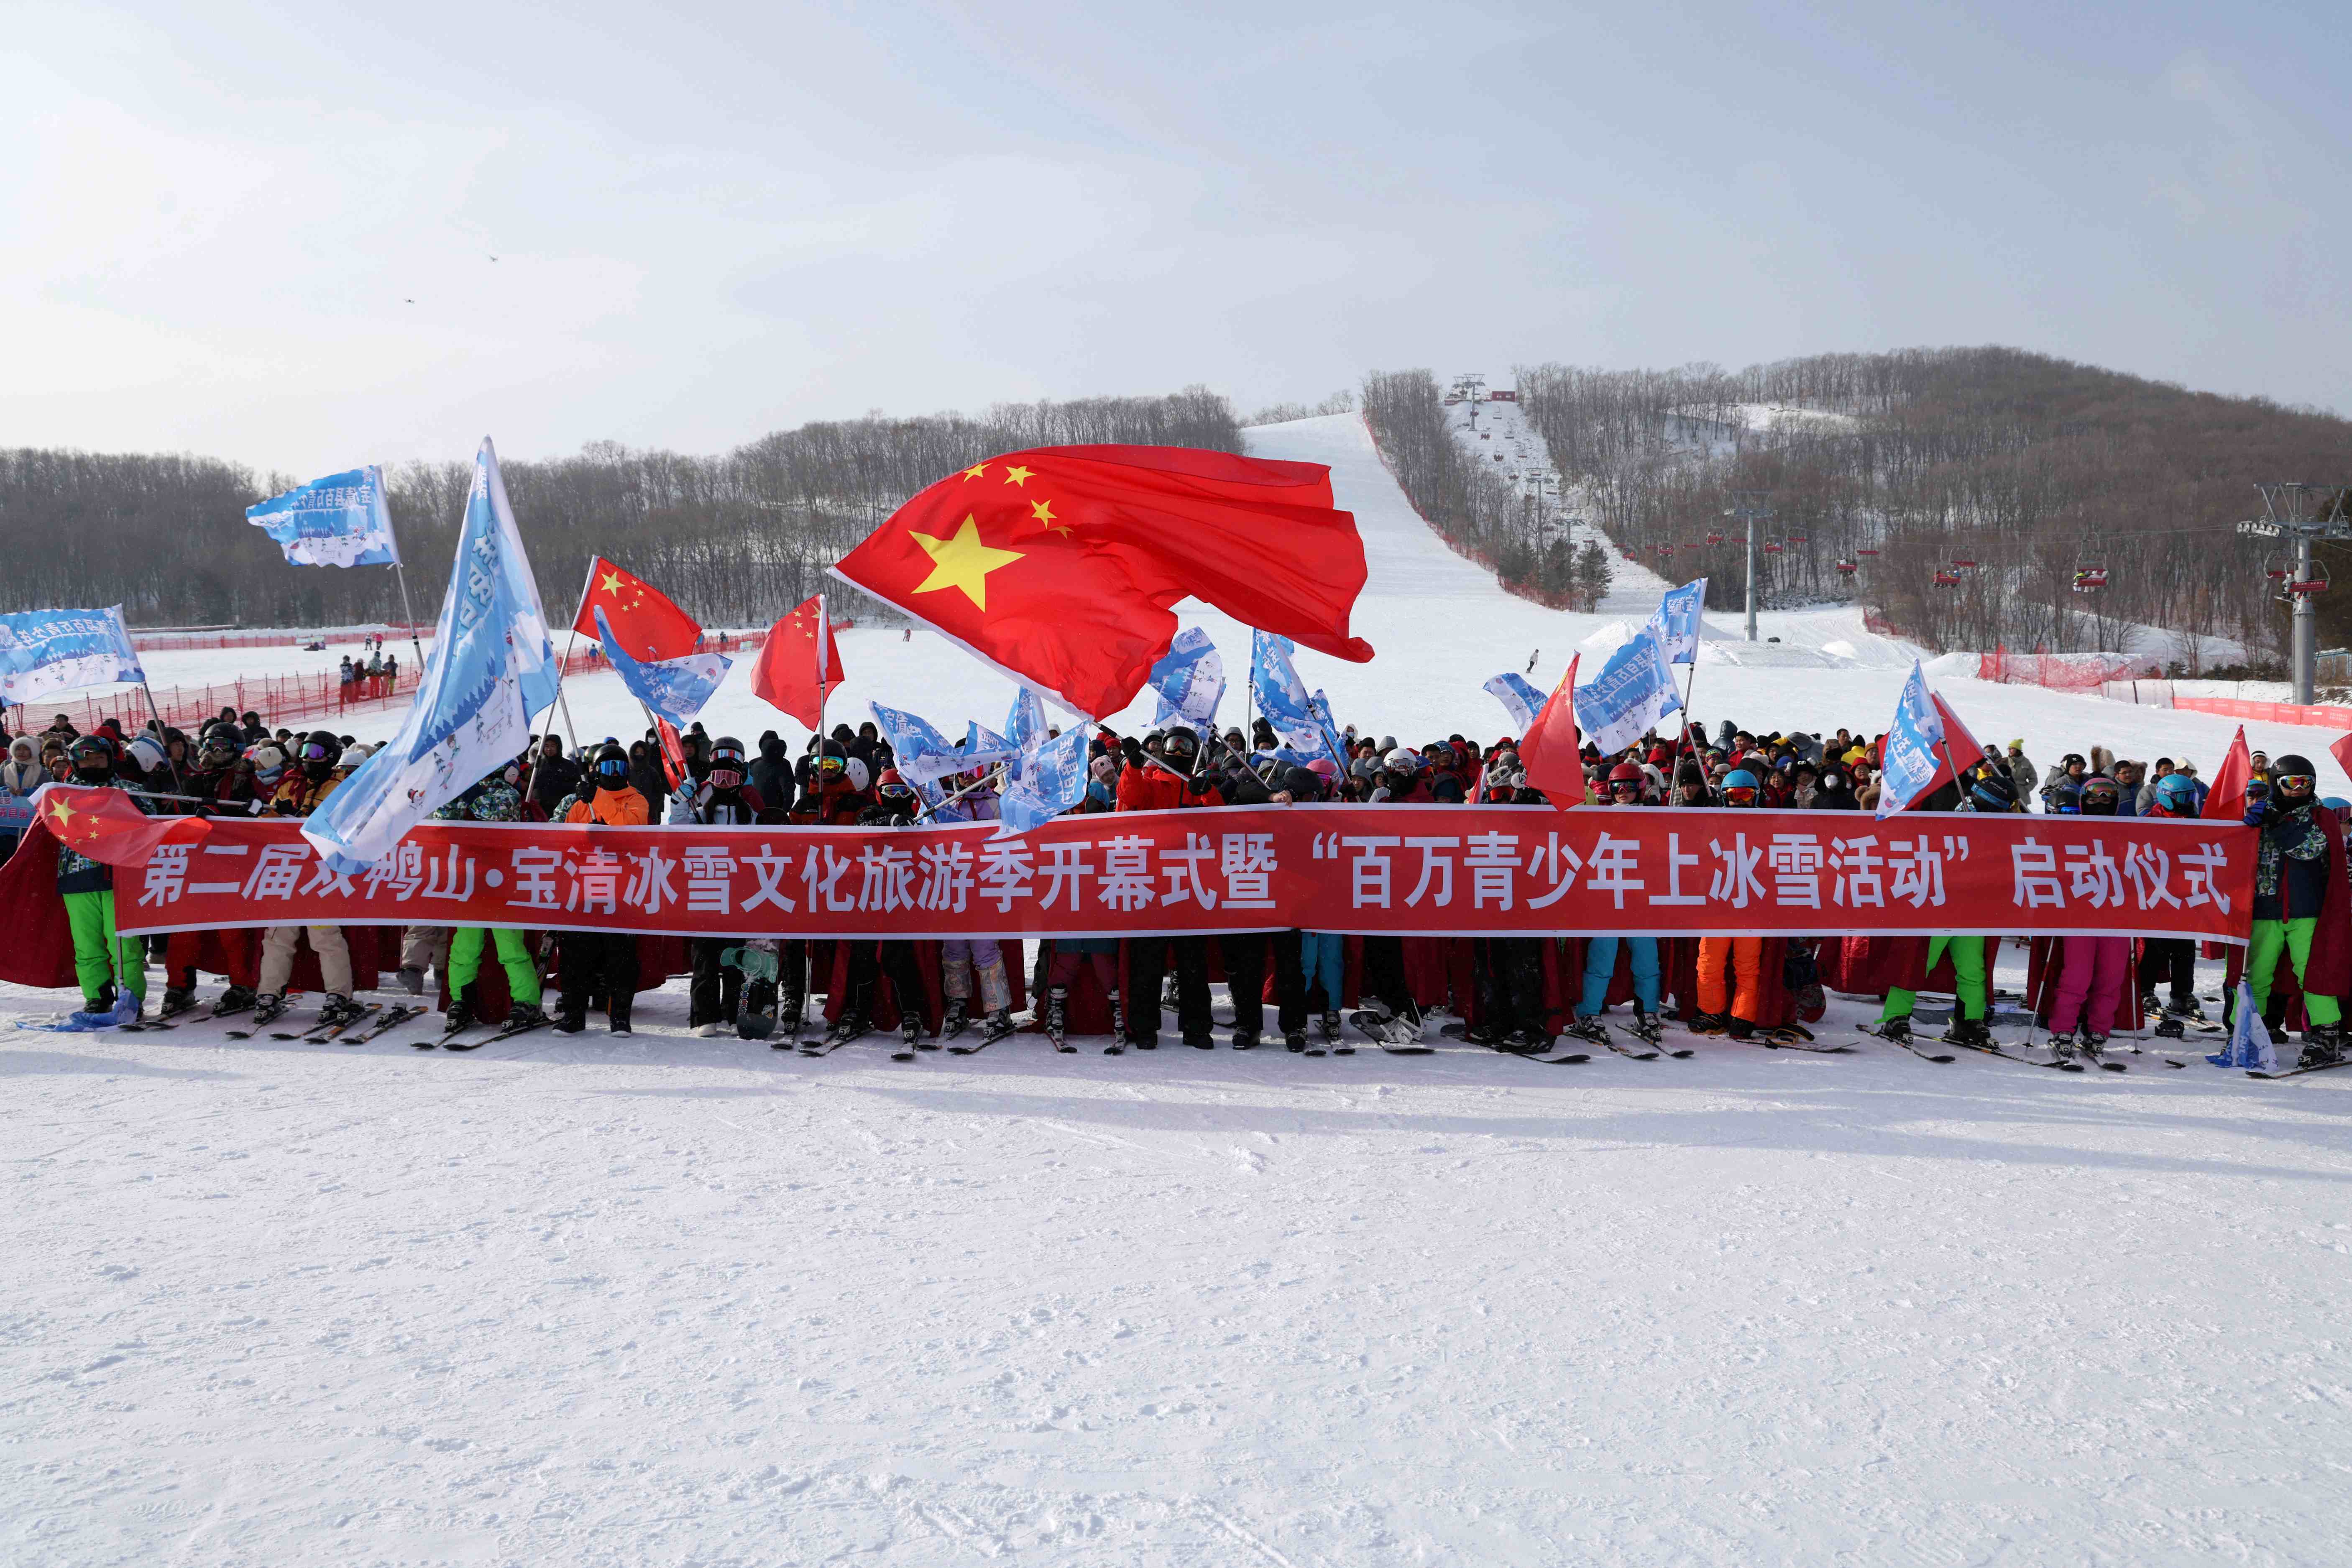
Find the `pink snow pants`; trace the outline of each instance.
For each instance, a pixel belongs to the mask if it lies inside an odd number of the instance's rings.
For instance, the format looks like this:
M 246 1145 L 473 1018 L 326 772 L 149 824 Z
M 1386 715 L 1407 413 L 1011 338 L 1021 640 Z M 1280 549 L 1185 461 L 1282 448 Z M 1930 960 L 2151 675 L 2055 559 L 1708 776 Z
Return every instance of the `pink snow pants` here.
M 2063 938 L 2063 963 L 2048 1026 L 2055 1033 L 2072 1033 L 2077 1030 L 2104 1037 L 2110 1031 L 2120 1001 L 2129 963 L 2131 939 L 2124 937 L 2069 935 Z

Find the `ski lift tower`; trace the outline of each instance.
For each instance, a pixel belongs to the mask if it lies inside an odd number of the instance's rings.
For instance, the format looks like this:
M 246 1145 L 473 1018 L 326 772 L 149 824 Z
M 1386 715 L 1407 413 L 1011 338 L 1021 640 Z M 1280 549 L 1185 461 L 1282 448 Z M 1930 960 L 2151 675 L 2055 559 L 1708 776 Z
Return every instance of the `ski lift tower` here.
M 1757 529 L 1759 521 L 1771 519 L 1776 514 L 1767 502 L 1767 493 L 1759 490 L 1732 491 L 1733 506 L 1725 511 L 1724 516 L 1744 521 L 1746 529 L 1746 640 L 1754 644 L 1758 639 L 1758 600 L 1759 543 Z
M 1484 400 L 1486 384 L 1482 374 L 1467 373 L 1455 377 L 1454 386 L 1463 393 L 1468 406 L 1469 427 L 1475 432 L 1479 405 Z
M 2293 701 L 2306 705 L 2312 703 L 2315 680 L 2315 594 L 2306 586 L 2315 581 L 2313 549 L 2316 541 L 2352 542 L 2352 518 L 2347 518 L 2347 500 L 2352 487 L 2321 487 L 2304 482 L 2256 482 L 2266 510 L 2263 519 L 2239 521 L 2236 532 L 2244 536 L 2290 541 L 2296 558 L 2289 584 L 2293 621 Z M 2325 498 L 2326 514 L 2314 517 L 2314 500 Z

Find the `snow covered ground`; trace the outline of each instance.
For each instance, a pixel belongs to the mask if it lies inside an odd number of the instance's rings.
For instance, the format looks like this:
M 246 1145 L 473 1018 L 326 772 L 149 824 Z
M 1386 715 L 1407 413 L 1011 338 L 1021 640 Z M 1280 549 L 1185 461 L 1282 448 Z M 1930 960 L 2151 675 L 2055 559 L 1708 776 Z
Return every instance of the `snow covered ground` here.
M 1935 1066 L 1855 1036 L 1862 1005 L 1837 1001 L 1821 1032 L 1861 1048 L 1824 1057 L 1701 1041 L 1693 1059 L 1541 1067 L 1457 1047 L 1421 1059 L 1191 1052 L 1057 1057 L 1024 1035 L 975 1057 L 892 1064 L 870 1043 L 820 1060 L 688 1034 L 682 985 L 643 998 L 634 1038 L 528 1037 L 470 1057 L 227 1038 L 215 1023 L 129 1037 L 0 1033 L 0 1159 L 16 1184 L 0 1223 L 0 1561 L 31 1563 L 1026 1563 L 1171 1565 L 2339 1563 L 2352 1493 L 2341 1310 L 2352 1264 L 2352 1072 L 2265 1085 L 2193 1063 L 2074 1078 L 1983 1058 Z M 1539 683 L 1640 601 L 1570 616 L 1505 597 L 1412 518 L 1349 415 L 1254 432 L 1257 450 L 1329 462 L 1373 563 L 1358 626 L 1382 652 L 1369 668 L 1301 656 L 1346 717 L 1412 739 L 1502 725 L 1477 682 L 1537 651 Z M 1766 627 L 1820 663 L 1699 666 L 1697 711 L 1761 723 L 1881 728 L 1909 659 L 1831 616 L 1782 616 Z M 2105 740 L 2129 752 L 2219 758 L 2228 721 L 1957 679 L 1943 688 L 1985 740 L 2021 735 L 2040 761 Z M 845 718 L 870 697 L 910 704 L 944 725 L 1003 715 L 1011 687 L 932 638 L 846 633 Z M 638 728 L 609 675 L 570 683 L 584 729 Z M 747 696 L 739 670 L 709 716 L 713 731 L 792 728 Z M 2256 744 L 2301 746 L 2341 789 L 2318 733 L 2250 725 Z M 0 1020 L 61 1011 L 58 994 L 0 988 Z M 1204 615 L 1238 678 L 1246 637 Z

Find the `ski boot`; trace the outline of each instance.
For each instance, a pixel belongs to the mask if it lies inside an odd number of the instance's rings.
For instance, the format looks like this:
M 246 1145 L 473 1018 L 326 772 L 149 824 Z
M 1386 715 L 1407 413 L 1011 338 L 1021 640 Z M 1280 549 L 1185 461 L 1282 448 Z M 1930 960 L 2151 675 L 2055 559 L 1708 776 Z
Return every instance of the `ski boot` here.
M 2076 1036 L 2071 1032 L 2053 1031 L 2049 1037 L 2046 1043 L 2055 1060 L 2061 1062 L 2074 1061 L 2077 1054 L 2078 1043 Z
M 632 1037 L 630 1007 L 625 1002 L 614 1004 L 608 1010 L 608 1029 L 610 1034 L 616 1037 Z
M 1750 1041 L 1756 1037 L 1756 1026 L 1752 1021 L 1734 1016 L 1727 1018 L 1722 1032 L 1733 1040 Z
M 1326 1011 L 1320 1015 L 1318 1027 L 1326 1045 L 1337 1045 L 1344 1039 L 1341 1015 L 1336 1011 Z
M 1905 1015 L 1881 1020 L 1876 1028 L 1877 1037 L 1897 1046 L 1910 1046 L 1914 1040 L 1910 1015 Z
M 864 1017 L 855 1009 L 845 1009 L 824 1037 L 827 1047 L 837 1047 L 856 1040 L 867 1032 L 869 1026 Z
M 316 1026 L 319 1030 L 340 1029 L 345 1027 L 363 1016 L 366 1011 L 350 997 L 331 994 L 322 1007 Z
M 2298 1067 L 2308 1068 L 2334 1065 L 2344 1060 L 2344 1033 L 2339 1026 L 2316 1026 L 2306 1029 L 2304 1038 L 2303 1049 Z
M 538 1027 L 549 1023 L 549 1016 L 539 1005 L 517 1001 L 512 1003 L 503 1026 L 509 1030 Z
M 772 1039 L 772 1048 L 788 1049 L 795 1044 L 804 1026 L 805 999 L 803 993 L 795 990 L 785 992 L 776 1003 L 774 1009 L 776 1022 L 775 1037 Z
M 1286 1047 L 1290 1052 L 1319 1057 L 1328 1055 L 1328 1044 L 1318 1040 L 1311 1043 L 1304 1028 L 1286 1031 L 1285 1035 Z
M 1508 1032 L 1491 1024 L 1483 1022 L 1477 1025 L 1465 1027 L 1463 1037 L 1466 1043 L 1499 1049 L 1507 1048 Z
M 402 987 L 412 996 L 420 996 L 424 994 L 425 972 L 422 967 L 411 966 L 402 966 L 397 973 L 397 978 Z
M 1554 1039 L 1548 1030 L 1539 1026 L 1532 1026 L 1513 1031 L 1507 1038 L 1507 1048 L 1521 1054 L 1531 1055 L 1549 1055 L 1553 1048 Z
M 2167 1016 L 2177 1017 L 2186 1023 L 2204 1024 L 2209 1021 L 2200 1005 L 2193 996 L 2185 1001 L 2169 1005 L 2165 1009 Z
M 2185 1040 L 2185 1024 L 2182 1018 L 2177 1016 L 2166 1016 L 2154 1026 L 2153 1034 L 2159 1038 Z
M 1158 1043 L 1156 1014 L 1150 1032 L 1133 1037 L 1129 1033 L 1122 993 L 1114 989 L 1109 997 L 1113 1013 L 1113 1035 L 1115 1038 L 1124 1041 L 1133 1049 L 1156 1052 Z
M 226 988 L 215 1005 L 212 1016 L 217 1017 L 242 1012 L 254 1006 L 257 1001 L 257 994 L 253 989 L 232 983 Z
M 1057 1052 L 1069 1053 L 1076 1049 L 1066 1043 L 1067 990 L 1063 986 L 1055 986 L 1049 990 L 1044 1021 L 1044 1029 L 1049 1042 Z
M 1576 1015 L 1563 1030 L 1566 1035 L 1580 1041 L 1605 1047 L 1609 1042 L 1609 1031 L 1597 1016 Z
M 256 1029 L 265 1028 L 286 1012 L 288 1005 L 287 998 L 282 994 L 258 994 L 255 1000 L 253 1026 Z
M 981 1028 L 981 1044 L 990 1045 L 1004 1038 L 1015 1031 L 1015 1026 L 1009 1005 L 995 1010 L 986 1015 Z
M 157 1016 L 158 1019 L 167 1019 L 193 1009 L 195 1005 L 194 992 L 192 987 L 167 987 L 163 994 L 160 1009 Z
M 586 1025 L 586 1011 L 584 1005 L 575 1008 L 570 997 L 566 995 L 551 1026 L 555 1033 L 564 1035 L 577 1035 L 584 1032 Z
M 2084 1058 L 2094 1063 L 2104 1062 L 2103 1053 L 2108 1042 L 2108 1036 L 2085 1029 L 2078 1037 L 2078 1049 Z
M 1245 1051 L 1256 1048 L 1260 1043 L 1260 1037 L 1257 1031 L 1236 1029 L 1231 1037 L 1231 1048 L 1236 1051 Z
M 1660 1047 L 1663 1037 L 1663 1025 L 1655 1014 L 1641 1010 L 1637 1007 L 1631 1031 L 1637 1039 L 1653 1047 Z
M 1961 1019 L 1954 1023 L 1948 1032 L 1948 1039 L 1954 1044 L 1982 1049 L 1993 1047 L 1996 1043 L 1984 1021 L 1980 1019 Z
M 1690 1032 L 1696 1035 L 1719 1037 L 1727 1033 L 1730 1020 L 1726 1014 L 1700 1012 L 1694 1015 L 1689 1025 Z
M 903 1047 L 909 1050 L 921 1048 L 923 1045 L 923 1032 L 920 1017 L 910 1012 L 902 1020 L 899 1031 Z
M 1181 1034 L 1183 1043 L 1197 1049 L 1205 1050 L 1214 1050 L 1213 1034 L 1206 1030 L 1189 1030 Z
M 947 998 L 940 1035 L 941 1039 L 953 1039 L 959 1037 L 970 1025 L 970 1005 L 968 997 L 951 996 Z

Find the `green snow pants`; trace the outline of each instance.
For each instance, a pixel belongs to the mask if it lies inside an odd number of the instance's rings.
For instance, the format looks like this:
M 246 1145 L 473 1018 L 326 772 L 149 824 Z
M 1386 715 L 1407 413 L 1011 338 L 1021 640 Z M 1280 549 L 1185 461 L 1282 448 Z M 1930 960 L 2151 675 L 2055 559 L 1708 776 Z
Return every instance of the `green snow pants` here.
M 2316 921 L 2312 916 L 2284 921 L 2255 919 L 2252 924 L 2247 966 L 2247 977 L 2258 1013 L 2265 1010 L 2282 947 L 2289 958 L 2299 984 L 2305 977 Z M 2338 998 L 2305 992 L 2305 1006 L 2310 1025 L 2328 1027 L 2340 1022 L 2341 1011 Z
M 522 931 L 509 929 L 461 928 L 451 935 L 447 976 L 453 997 L 473 983 L 479 972 L 487 936 L 495 938 L 499 959 L 507 973 L 510 996 L 515 1003 L 536 1006 L 541 999 L 541 984 Z
M 1956 1000 L 1960 1019 L 1980 1021 L 1987 1016 L 1989 998 L 1984 935 L 1938 935 L 1930 938 L 1925 970 L 1930 972 L 1948 951 L 1956 974 Z M 1916 993 L 1903 987 L 1890 987 L 1882 1014 L 1882 1022 L 1911 1016 L 1916 1001 Z
M 146 994 L 144 938 L 117 935 L 115 897 L 111 889 L 61 894 L 73 942 L 76 973 L 86 1002 L 92 1010 L 100 1005 L 104 987 L 118 981 L 142 1002 Z

